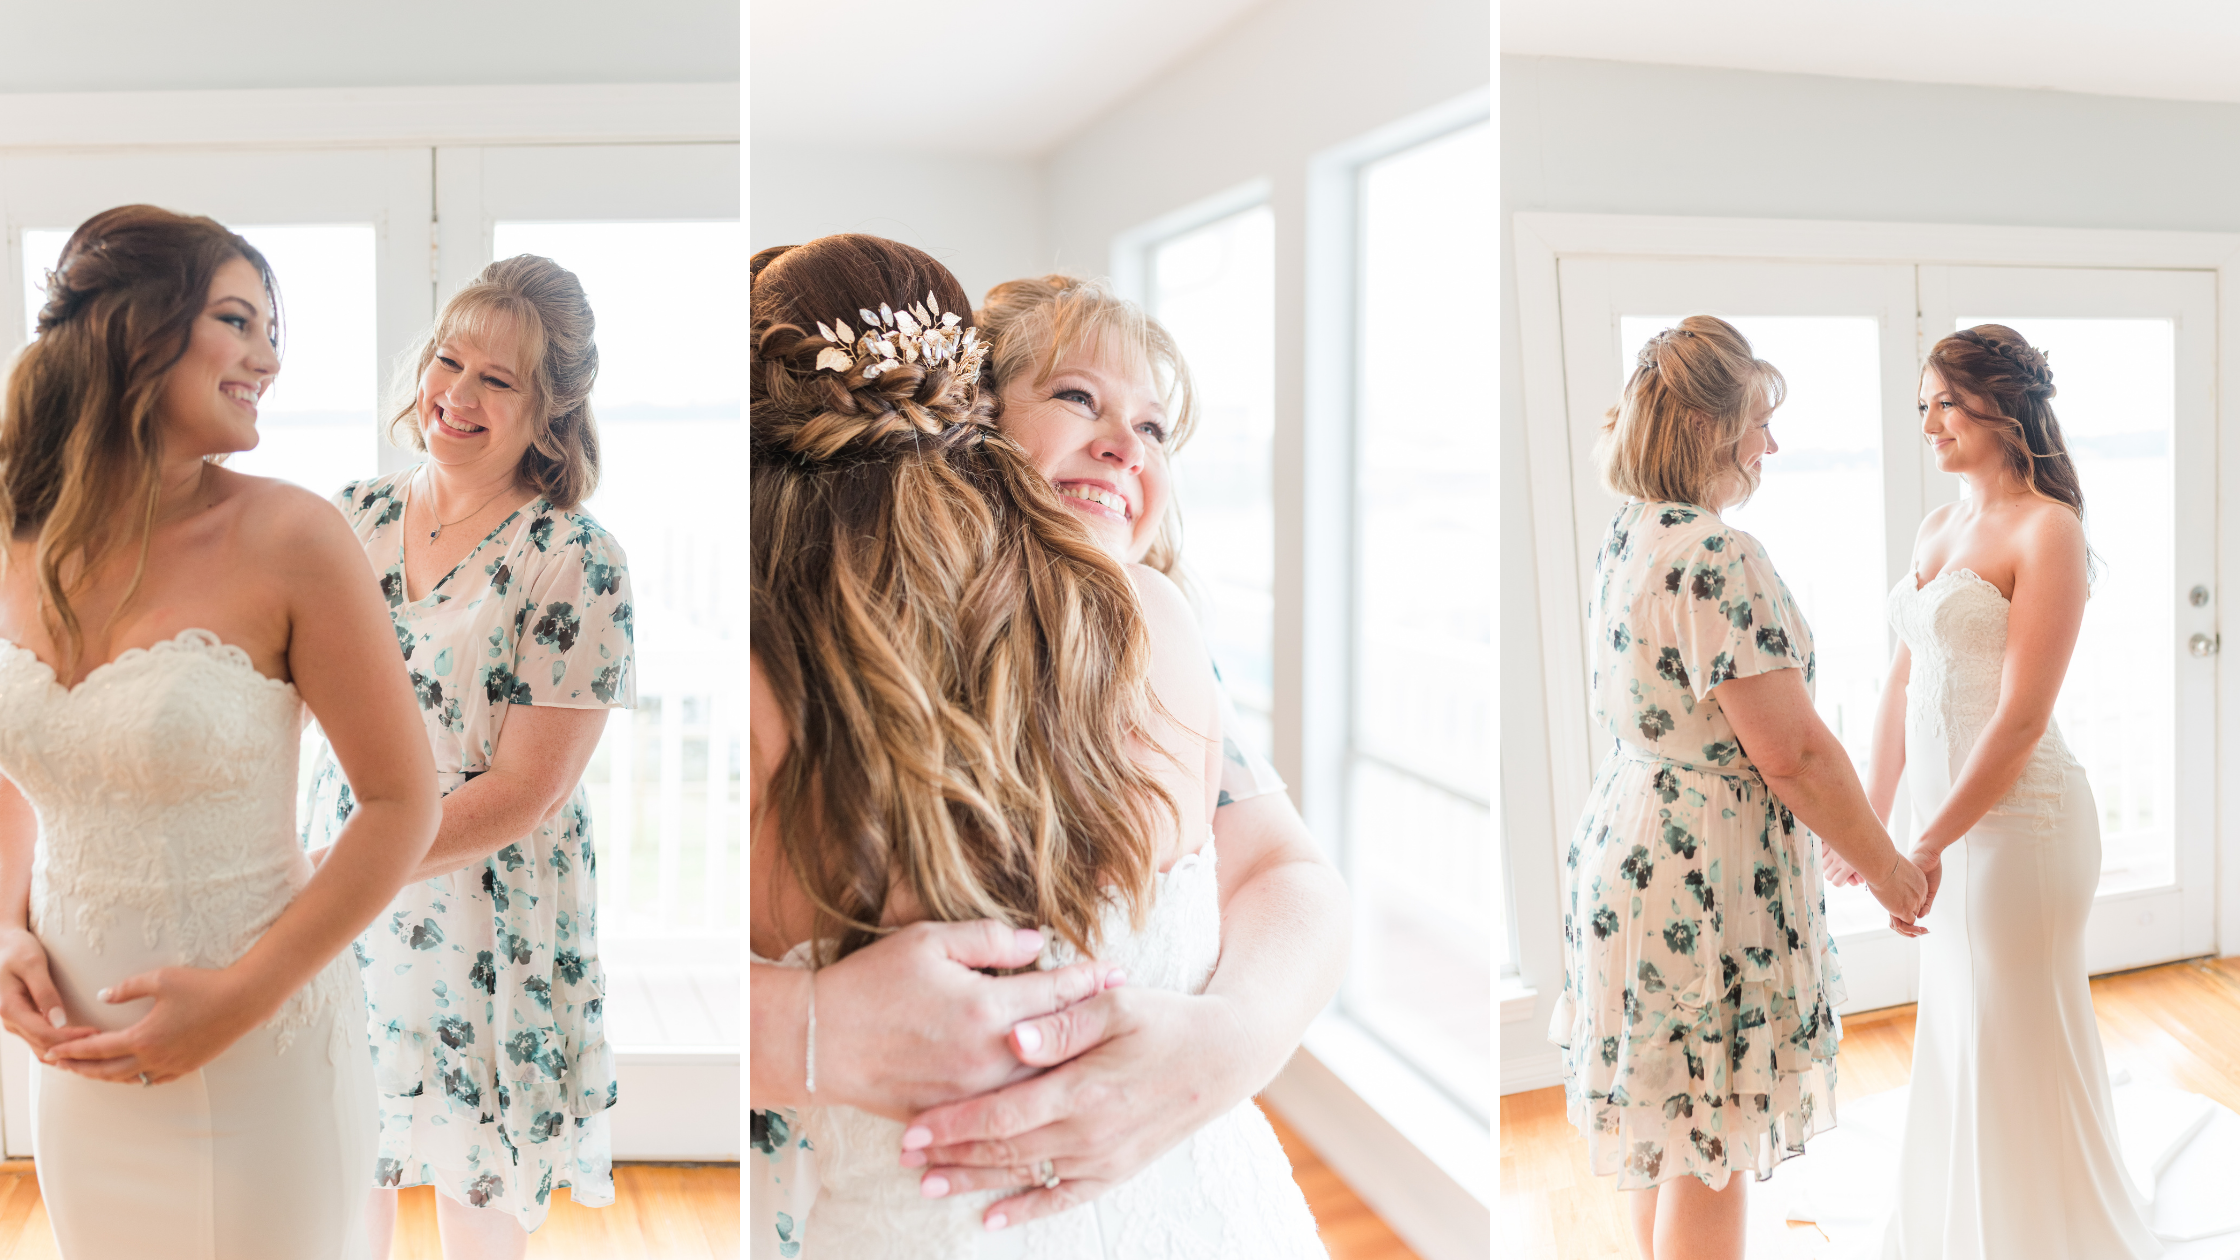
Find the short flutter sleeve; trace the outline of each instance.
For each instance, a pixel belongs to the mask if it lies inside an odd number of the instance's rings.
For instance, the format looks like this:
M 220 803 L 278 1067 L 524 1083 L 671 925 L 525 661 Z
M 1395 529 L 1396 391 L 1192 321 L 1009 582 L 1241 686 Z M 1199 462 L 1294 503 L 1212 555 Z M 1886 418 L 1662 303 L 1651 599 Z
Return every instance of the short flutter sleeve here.
M 551 518 L 560 536 L 528 585 L 527 600 L 517 615 L 513 702 L 538 707 L 577 708 L 633 708 L 635 700 L 634 615 L 625 554 L 614 538 L 586 517 L 570 514 Z
M 1813 667 L 1810 639 L 1799 611 L 1761 545 L 1748 534 L 1722 527 L 1706 531 L 1693 545 L 1672 552 L 1661 576 L 1671 625 L 1655 669 L 1661 676 L 1688 689 L 1699 702 L 1727 680 L 1792 668 L 1804 669 L 1809 685 Z

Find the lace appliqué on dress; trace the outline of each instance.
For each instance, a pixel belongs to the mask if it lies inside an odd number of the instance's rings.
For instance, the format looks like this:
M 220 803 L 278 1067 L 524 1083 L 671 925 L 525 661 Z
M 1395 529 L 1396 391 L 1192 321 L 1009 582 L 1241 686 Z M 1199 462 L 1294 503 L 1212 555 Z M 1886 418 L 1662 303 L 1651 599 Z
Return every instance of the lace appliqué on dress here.
M 27 649 L 0 639 L 0 701 L 26 716 L 0 731 L 0 764 L 34 804 L 41 823 L 30 893 L 31 926 L 38 934 L 62 923 L 97 952 L 113 927 L 136 921 L 143 946 L 174 952 L 181 965 L 217 969 L 237 961 L 287 908 L 312 873 L 295 841 L 293 810 L 301 700 L 292 684 L 263 676 L 245 651 L 204 630 L 188 630 L 149 647 L 128 649 L 66 690 L 48 665 Z M 281 1051 L 344 997 L 356 978 L 345 954 L 290 996 L 269 1023 Z

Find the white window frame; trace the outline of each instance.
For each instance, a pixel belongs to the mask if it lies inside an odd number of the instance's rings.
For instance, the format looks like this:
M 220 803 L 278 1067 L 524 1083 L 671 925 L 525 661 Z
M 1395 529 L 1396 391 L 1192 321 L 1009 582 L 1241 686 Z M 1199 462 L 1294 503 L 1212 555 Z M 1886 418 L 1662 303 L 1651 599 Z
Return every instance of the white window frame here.
M 2224 233 L 1520 212 L 1510 216 L 1532 522 L 1533 586 L 1539 633 L 1548 776 L 1546 793 L 1506 802 L 1516 820 L 1511 857 L 1522 978 L 1537 992 L 1524 1036 L 1544 1024 L 1561 980 L 1559 851 L 1591 783 L 1595 753 L 1589 726 L 1582 619 L 1584 592 L 1570 489 L 1582 452 L 1571 448 L 1557 271 L 1562 258 L 1608 255 L 1956 265 L 2196 270 L 2215 273 L 2218 297 L 2216 418 L 2220 435 L 2240 392 L 2240 233 Z M 2240 670 L 2224 669 L 2217 681 L 2215 949 L 2221 954 L 2240 953 L 2240 818 L 2225 806 L 2223 784 L 2240 772 Z M 1506 1094 L 1560 1083 L 1560 1063 L 1550 1051 L 1503 1061 L 1500 1090 Z M 2217 580 L 2221 589 L 2240 590 L 2240 515 L 2217 504 Z M 2240 443 L 2218 441 L 2217 485 L 2240 488 Z

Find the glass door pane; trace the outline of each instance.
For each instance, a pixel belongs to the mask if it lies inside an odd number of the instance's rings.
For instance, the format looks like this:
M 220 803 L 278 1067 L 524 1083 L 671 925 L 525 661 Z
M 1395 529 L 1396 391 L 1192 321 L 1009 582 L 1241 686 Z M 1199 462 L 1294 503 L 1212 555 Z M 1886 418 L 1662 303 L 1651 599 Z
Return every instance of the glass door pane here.
M 227 457 L 226 466 L 248 474 L 281 478 L 328 497 L 348 481 L 374 473 L 378 450 L 375 233 L 371 223 L 324 223 L 307 225 L 228 225 L 264 253 L 278 281 L 283 329 L 283 368 L 259 405 L 257 448 Z M 44 298 L 44 281 L 68 239 L 70 229 L 28 229 L 23 232 L 26 329 Z
M 602 479 L 586 508 L 618 539 L 628 558 L 634 594 L 639 675 L 638 708 L 615 713 L 587 775 L 599 838 L 601 923 L 611 937 L 703 937 L 735 935 L 739 927 L 740 746 L 744 698 L 738 664 L 745 645 L 744 435 L 739 397 L 741 234 L 738 222 L 607 222 L 529 223 L 498 221 L 493 236 L 496 257 L 527 253 L 549 257 L 577 274 L 595 311 L 601 368 L 592 403 L 602 445 Z M 736 1012 L 722 1042 L 736 1042 Z
M 1273 433 L 1273 215 L 1261 205 L 1158 243 L 1151 250 L 1151 312 L 1179 343 L 1193 377 L 1199 419 L 1194 437 L 1173 458 L 1178 507 L 1186 529 L 1183 551 L 1189 577 L 1204 608 L 1207 640 L 1242 721 L 1244 746 L 1271 756 L 1273 581 L 1272 443 Z

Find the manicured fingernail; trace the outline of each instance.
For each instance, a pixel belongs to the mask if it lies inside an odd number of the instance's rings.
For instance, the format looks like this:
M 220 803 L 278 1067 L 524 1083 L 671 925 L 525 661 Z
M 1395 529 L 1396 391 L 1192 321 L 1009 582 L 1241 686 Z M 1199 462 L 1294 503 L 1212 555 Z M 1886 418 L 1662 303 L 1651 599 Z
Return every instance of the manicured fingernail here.
M 924 1166 L 928 1160 L 928 1153 L 924 1151 L 904 1151 L 900 1158 L 901 1166 L 907 1168 L 915 1168 Z
M 67 1022 L 67 1018 L 63 1008 L 57 1007 L 49 1010 L 48 1017 L 51 1027 L 62 1028 Z
M 932 1141 L 932 1135 L 929 1129 L 922 1126 L 908 1128 L 902 1138 L 902 1148 L 906 1151 L 914 1151 L 929 1146 Z
M 921 1195 L 926 1198 L 937 1198 L 945 1196 L 949 1191 L 949 1183 L 946 1178 L 938 1175 L 928 1175 L 921 1180 Z
M 1039 1050 L 1043 1042 L 1043 1036 L 1040 1030 L 1030 1024 L 1020 1024 L 1013 1029 L 1021 1053 L 1032 1053 Z
M 1016 946 L 1022 950 L 1039 951 L 1044 943 L 1042 935 L 1037 929 L 1017 929 L 1015 936 Z
M 986 1228 L 990 1231 L 997 1231 L 1006 1227 L 1008 1223 L 1007 1217 L 1001 1214 L 996 1214 L 987 1218 L 985 1222 Z
M 1104 987 L 1108 989 L 1125 985 L 1127 978 L 1127 974 L 1124 969 L 1116 968 L 1107 974 L 1105 978 Z
M 104 1002 L 109 1002 L 111 989 L 105 987 L 98 990 L 96 994 L 97 1000 Z

